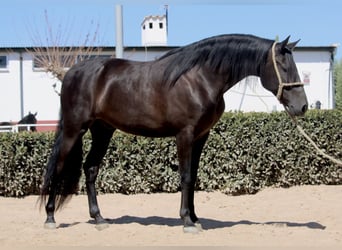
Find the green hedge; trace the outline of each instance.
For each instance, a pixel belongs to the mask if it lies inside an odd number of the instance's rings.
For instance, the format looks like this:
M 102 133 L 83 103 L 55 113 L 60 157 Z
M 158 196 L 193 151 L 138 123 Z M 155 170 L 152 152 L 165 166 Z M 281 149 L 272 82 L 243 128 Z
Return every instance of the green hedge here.
M 342 184 L 342 167 L 335 164 L 317 154 L 311 145 L 301 136 L 285 113 L 226 113 L 212 130 L 202 155 L 198 177 L 197 190 L 220 190 L 226 193 L 235 195 L 250 193 L 254 193 L 267 186 L 287 187 L 295 185 L 312 184 Z M 179 177 L 177 172 L 172 171 L 170 166 L 177 164 L 175 142 L 173 138 L 155 139 L 141 137 L 115 132 L 106 155 L 104 159 L 97 183 L 97 189 L 99 193 L 122 193 L 126 194 L 160 192 L 174 192 L 179 190 Z M 50 153 L 54 137 L 54 133 L 0 133 L 0 195 L 17 197 L 34 194 L 38 194 L 43 172 Z M 329 154 L 342 160 L 342 110 L 332 111 L 310 111 L 299 122 L 316 143 Z M 85 153 L 89 150 L 91 141 L 88 133 L 84 139 L 84 149 Z M 80 183 L 80 194 L 85 192 L 84 176 Z

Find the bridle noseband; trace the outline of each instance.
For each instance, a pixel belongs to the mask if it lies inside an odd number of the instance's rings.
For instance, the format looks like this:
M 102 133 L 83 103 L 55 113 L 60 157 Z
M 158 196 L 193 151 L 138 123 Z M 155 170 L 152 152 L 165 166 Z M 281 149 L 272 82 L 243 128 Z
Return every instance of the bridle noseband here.
M 301 82 L 285 83 L 282 82 L 278 67 L 276 62 L 275 51 L 275 47 L 277 43 L 278 42 L 274 42 L 272 46 L 272 59 L 274 67 L 275 72 L 279 83 L 278 88 L 278 90 L 276 96 L 279 102 L 283 92 L 283 88 L 289 86 L 302 86 L 305 84 Z

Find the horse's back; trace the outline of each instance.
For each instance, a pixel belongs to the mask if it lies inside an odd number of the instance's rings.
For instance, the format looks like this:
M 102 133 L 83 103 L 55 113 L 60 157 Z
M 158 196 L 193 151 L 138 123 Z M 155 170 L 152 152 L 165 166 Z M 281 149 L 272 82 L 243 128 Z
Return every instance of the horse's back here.
M 94 77 L 96 72 L 100 71 L 104 64 L 108 59 L 98 58 L 94 58 L 96 59 L 90 59 L 82 61 L 74 65 L 67 71 L 63 80 L 62 90 L 62 92 L 64 87 L 69 87 L 69 85 L 78 84 L 79 84 L 81 80 L 86 79 L 89 77 Z
M 72 67 L 65 76 L 62 87 L 61 96 L 62 111 L 64 118 L 70 119 L 80 119 L 83 123 L 97 119 L 103 120 L 109 124 L 124 131 L 139 134 L 165 134 L 165 131 L 158 131 L 164 126 L 165 120 L 165 88 L 160 83 L 154 74 L 162 74 L 155 69 L 151 75 L 153 63 L 149 62 L 140 62 L 114 58 L 112 59 L 100 59 L 84 61 Z
M 106 76 L 110 71 L 119 71 L 126 67 L 129 63 L 128 60 L 113 58 L 93 58 L 95 59 L 90 59 L 82 61 L 76 64 L 68 70 L 63 80 L 62 90 L 70 86 L 73 88 L 75 87 L 70 85 L 75 85 L 79 86 L 85 83 L 89 87 L 97 82 L 102 82 Z

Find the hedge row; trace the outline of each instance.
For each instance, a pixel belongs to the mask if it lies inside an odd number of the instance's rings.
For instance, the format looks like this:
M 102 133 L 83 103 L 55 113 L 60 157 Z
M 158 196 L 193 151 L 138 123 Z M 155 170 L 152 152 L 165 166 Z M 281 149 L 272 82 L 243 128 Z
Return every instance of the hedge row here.
M 267 186 L 287 187 L 295 185 L 312 184 L 342 184 L 342 168 L 317 154 L 312 147 L 298 132 L 285 113 L 226 113 L 212 130 L 208 141 L 203 152 L 196 186 L 198 190 L 220 190 L 226 193 L 235 195 L 250 193 L 254 193 Z M 97 189 L 99 193 L 119 193 L 130 194 L 134 193 L 173 192 L 179 190 L 179 176 L 177 172 L 172 171 L 171 166 L 177 164 L 175 142 L 173 138 L 155 139 L 135 136 L 116 132 L 113 137 L 103 163 L 97 182 Z M 54 133 L 0 133 L 0 195 L 18 197 L 27 195 L 38 194 L 44 169 L 51 150 L 54 137 Z M 300 123 L 316 143 L 329 154 L 342 160 L 342 110 L 332 111 L 310 111 L 304 118 L 300 119 Z M 89 134 L 84 137 L 84 155 L 88 152 L 91 142 Z M 85 192 L 84 176 L 80 183 L 80 194 Z

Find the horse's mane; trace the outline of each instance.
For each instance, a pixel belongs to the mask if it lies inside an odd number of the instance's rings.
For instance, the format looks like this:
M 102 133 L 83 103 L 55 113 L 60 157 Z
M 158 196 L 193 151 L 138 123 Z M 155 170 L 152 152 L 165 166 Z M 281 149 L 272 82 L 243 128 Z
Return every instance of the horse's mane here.
M 164 82 L 170 84 L 172 87 L 180 77 L 196 66 L 207 66 L 214 72 L 218 74 L 223 73 L 234 72 L 234 74 L 227 76 L 229 80 L 236 80 L 239 76 L 245 72 L 251 71 L 251 69 L 259 71 L 259 67 L 261 63 L 266 61 L 266 56 L 274 41 L 250 35 L 233 34 L 229 35 L 224 35 L 216 36 L 201 40 L 186 46 L 177 48 L 170 51 L 158 59 L 158 61 L 166 59 L 168 60 L 165 72 L 163 78 Z

